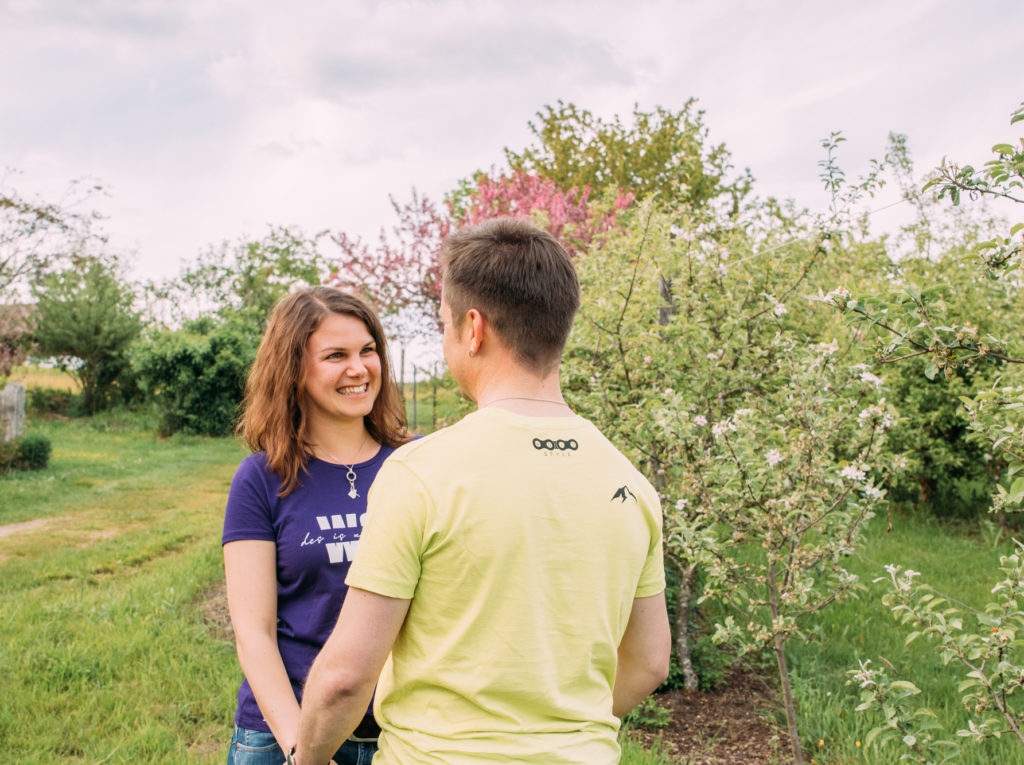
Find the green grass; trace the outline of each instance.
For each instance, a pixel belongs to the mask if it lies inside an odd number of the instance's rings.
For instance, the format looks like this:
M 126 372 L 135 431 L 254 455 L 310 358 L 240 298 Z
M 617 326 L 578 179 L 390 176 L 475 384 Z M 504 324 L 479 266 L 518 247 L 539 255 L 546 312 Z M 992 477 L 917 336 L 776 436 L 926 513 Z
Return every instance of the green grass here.
M 991 600 L 990 590 L 999 577 L 999 556 L 1011 551 L 1008 541 L 997 545 L 927 519 L 895 517 L 893 531 L 887 534 L 879 518 L 861 555 L 851 559 L 850 566 L 869 588 L 859 599 L 833 605 L 819 616 L 820 633 L 807 643 L 792 641 L 788 654 L 798 702 L 801 734 L 809 754 L 819 763 L 864 763 L 895 762 L 900 754 L 895 747 L 884 750 L 858 748 L 876 722 L 873 718 L 853 711 L 859 701 L 859 689 L 847 685 L 847 670 L 855 669 L 859 659 L 870 659 L 876 667 L 883 657 L 894 665 L 901 676 L 921 688 L 920 704 L 935 711 L 949 733 L 941 738 L 958 741 L 963 747 L 958 763 L 987 763 L 1024 764 L 1024 748 L 1014 736 L 990 741 L 979 747 L 959 740 L 954 731 L 967 727 L 968 719 L 956 688 L 966 672 L 956 665 L 943 666 L 933 644 L 923 639 L 904 645 L 911 628 L 899 626 L 881 600 L 886 584 L 871 581 L 886 574 L 877 564 L 896 563 L 922 573 L 921 580 L 943 593 L 980 610 Z
M 121 413 L 80 420 L 30 420 L 30 430 L 48 435 L 55 448 L 47 471 L 0 476 L 0 525 L 41 519 L 42 525 L 0 538 L 0 665 L 5 669 L 4 692 L 0 697 L 0 738 L 11 762 L 222 762 L 240 673 L 230 638 L 209 614 L 210 593 L 223 582 L 219 538 L 226 491 L 243 449 L 231 439 L 155 438 L 148 418 Z M 873 563 L 897 562 L 922 572 L 925 582 L 967 604 L 982 608 L 997 577 L 998 557 L 1011 549 L 924 519 L 897 517 L 891 534 L 877 523 L 861 556 L 849 561 L 869 589 L 860 599 L 834 605 L 818 617 L 820 632 L 809 642 L 792 641 L 789 652 L 806 752 L 818 763 L 872 763 L 896 761 L 899 752 L 858 749 L 875 721 L 854 711 L 859 691 L 845 684 L 858 659 L 886 659 L 923 691 L 920 703 L 935 710 L 951 732 L 967 724 L 956 687 L 963 674 L 956 666 L 943 667 L 931 645 L 922 639 L 904 647 L 907 630 L 898 626 L 880 600 L 885 587 L 870 580 L 885 573 Z M 979 748 L 965 743 L 961 763 L 1024 763 L 1024 746 L 1006 737 Z M 672 761 L 664 754 L 623 739 L 625 765 L 663 765 Z
M 471 404 L 462 398 L 456 389 L 453 381 L 449 377 L 438 382 L 436 386 L 432 380 L 418 381 L 415 390 L 415 408 L 413 404 L 414 389 L 410 380 L 405 383 L 404 390 L 407 417 L 410 429 L 414 432 L 425 434 L 458 420 L 472 408 Z
M 221 762 L 225 755 L 239 673 L 232 642 L 207 614 L 207 594 L 223 580 L 219 536 L 227 487 L 243 451 L 231 440 L 184 438 L 159 441 L 150 434 L 111 418 L 32 424 L 55 442 L 51 468 L 41 473 L 21 473 L 0 477 L 0 523 L 42 518 L 44 525 L 0 538 L 0 663 L 4 668 L 4 692 L 0 697 L 0 736 L 8 760 L 21 763 L 68 762 Z

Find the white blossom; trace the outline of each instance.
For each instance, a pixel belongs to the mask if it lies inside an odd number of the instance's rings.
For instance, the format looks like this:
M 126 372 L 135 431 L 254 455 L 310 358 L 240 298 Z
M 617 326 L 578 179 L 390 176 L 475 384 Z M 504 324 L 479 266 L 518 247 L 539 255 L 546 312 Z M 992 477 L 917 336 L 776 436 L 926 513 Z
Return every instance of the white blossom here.
M 882 379 L 870 372 L 864 371 L 860 376 L 860 381 L 871 384 L 877 387 L 883 383 Z
M 776 303 L 773 308 L 773 313 L 776 317 L 780 317 L 788 313 L 786 306 L 782 303 Z
M 841 477 L 855 481 L 863 480 L 865 476 L 865 471 L 852 464 L 845 467 L 840 473 Z
M 684 509 L 688 504 L 688 499 L 679 499 L 675 504 L 675 509 L 680 511 Z
M 864 488 L 864 494 L 870 499 L 877 499 L 881 497 L 883 493 L 881 489 L 873 485 L 869 485 Z
M 829 344 L 822 343 L 818 345 L 819 350 L 826 355 L 830 356 L 837 352 L 839 348 L 837 340 L 834 337 Z
M 725 434 L 728 428 L 727 423 L 723 422 L 717 422 L 712 425 L 712 430 L 715 437 L 719 437 Z
M 697 415 L 694 419 L 695 424 L 701 427 L 707 426 L 707 419 L 702 415 Z
M 783 460 L 781 453 L 777 449 L 773 449 L 766 453 L 766 459 L 770 467 L 773 467 Z

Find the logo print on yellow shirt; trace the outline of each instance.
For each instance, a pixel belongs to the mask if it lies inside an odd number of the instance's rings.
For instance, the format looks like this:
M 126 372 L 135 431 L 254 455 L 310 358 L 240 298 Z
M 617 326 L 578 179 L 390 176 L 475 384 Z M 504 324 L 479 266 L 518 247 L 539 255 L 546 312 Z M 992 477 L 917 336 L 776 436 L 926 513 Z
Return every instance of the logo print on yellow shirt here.
M 623 486 L 616 491 L 610 501 L 614 501 L 616 499 L 620 499 L 623 504 L 627 500 L 627 495 L 635 501 L 638 501 L 635 495 L 627 486 Z

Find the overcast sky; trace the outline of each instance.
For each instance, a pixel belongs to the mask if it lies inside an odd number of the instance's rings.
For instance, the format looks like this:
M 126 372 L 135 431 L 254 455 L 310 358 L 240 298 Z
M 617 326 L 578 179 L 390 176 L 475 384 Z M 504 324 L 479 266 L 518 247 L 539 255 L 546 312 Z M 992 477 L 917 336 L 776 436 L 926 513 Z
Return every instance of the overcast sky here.
M 697 97 L 713 142 L 726 142 L 737 166 L 752 169 L 759 194 L 793 198 L 812 208 L 826 204 L 817 175 L 821 138 L 838 129 L 848 138 L 840 158 L 850 176 L 863 172 L 867 157 L 882 155 L 888 131 L 906 132 L 919 172 L 948 156 L 983 162 L 992 144 L 1020 134 L 1022 123 L 1010 129 L 1008 116 L 1024 98 L 1024 3 L 1019 0 L 733 0 L 578 2 L 411 0 L 244 0 L 0 0 L 0 168 L 8 168 L 7 186 L 57 199 L 73 178 L 95 179 L 110 189 L 101 206 L 114 247 L 134 255 L 137 278 L 171 276 L 209 244 L 263 234 L 269 222 L 373 236 L 392 221 L 388 194 L 405 201 L 413 187 L 436 199 L 477 169 L 501 166 L 504 146 L 520 149 L 532 142 L 527 123 L 544 105 L 563 99 L 608 118 L 659 105 L 675 110 Z

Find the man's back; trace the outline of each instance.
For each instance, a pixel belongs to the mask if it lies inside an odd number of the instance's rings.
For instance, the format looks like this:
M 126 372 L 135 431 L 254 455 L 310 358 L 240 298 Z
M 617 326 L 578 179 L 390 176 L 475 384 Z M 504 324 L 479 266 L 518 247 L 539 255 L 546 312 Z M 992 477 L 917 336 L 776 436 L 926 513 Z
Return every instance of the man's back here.
M 367 525 L 348 584 L 377 594 L 413 601 L 379 684 L 377 714 L 383 730 L 380 763 L 498 761 L 600 764 L 618 762 L 617 719 L 611 712 L 616 655 L 635 598 L 658 594 L 664 589 L 658 497 L 650 485 L 592 425 L 579 417 L 525 417 L 488 407 L 448 429 L 400 449 L 383 468 L 371 494 Z

